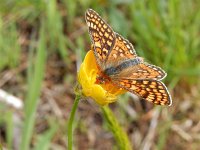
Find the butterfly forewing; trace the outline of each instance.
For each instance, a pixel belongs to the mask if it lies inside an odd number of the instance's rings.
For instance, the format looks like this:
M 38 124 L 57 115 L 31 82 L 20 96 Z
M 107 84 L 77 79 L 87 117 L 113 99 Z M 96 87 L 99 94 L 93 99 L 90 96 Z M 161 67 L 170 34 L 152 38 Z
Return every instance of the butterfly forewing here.
M 156 104 L 163 105 L 171 105 L 171 98 L 167 89 L 163 83 L 159 81 L 151 80 L 142 80 L 136 79 L 138 80 L 125 79 L 121 79 L 114 83 L 121 87 L 127 90 L 132 93 L 136 94 L 137 95 L 143 99 L 145 99 Z
M 89 28 L 89 32 L 91 37 L 91 39 L 93 42 L 94 50 L 97 61 L 99 65 L 103 68 L 102 64 L 103 65 L 104 65 L 108 56 L 114 45 L 115 41 L 115 34 L 111 28 L 96 12 L 91 9 L 88 9 L 85 16 L 87 24 Z
M 125 39 L 120 35 L 117 33 L 115 33 L 116 37 L 115 43 L 113 48 L 108 57 L 106 63 L 106 65 L 115 66 L 124 61 L 129 59 L 133 59 L 137 57 L 137 55 L 133 46 L 129 41 Z

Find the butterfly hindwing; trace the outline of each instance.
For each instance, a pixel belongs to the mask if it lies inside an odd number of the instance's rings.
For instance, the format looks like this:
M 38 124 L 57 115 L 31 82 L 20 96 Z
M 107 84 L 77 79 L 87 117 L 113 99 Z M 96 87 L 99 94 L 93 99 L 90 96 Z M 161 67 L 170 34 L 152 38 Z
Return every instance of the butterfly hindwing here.
M 166 87 L 161 81 L 149 80 L 143 80 L 135 79 L 137 80 L 126 79 L 123 79 L 113 82 L 122 88 L 128 90 L 128 91 L 137 95 L 143 99 L 144 99 L 151 102 L 155 104 L 164 105 L 171 105 L 171 98 L 168 91 Z

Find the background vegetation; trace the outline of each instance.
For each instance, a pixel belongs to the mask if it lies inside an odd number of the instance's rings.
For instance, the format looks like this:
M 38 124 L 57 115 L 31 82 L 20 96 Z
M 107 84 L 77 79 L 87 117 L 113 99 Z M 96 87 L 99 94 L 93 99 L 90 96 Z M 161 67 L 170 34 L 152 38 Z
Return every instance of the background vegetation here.
M 67 122 L 74 98 L 74 90 L 76 79 L 77 69 L 86 53 L 90 48 L 90 41 L 86 25 L 84 18 L 84 14 L 87 8 L 91 8 L 98 12 L 113 28 L 117 32 L 121 34 L 133 43 L 139 56 L 144 57 L 146 61 L 162 67 L 169 74 L 164 81 L 170 90 L 173 100 L 173 105 L 170 107 L 153 106 L 152 104 L 137 100 L 129 94 L 124 95 L 115 103 L 110 105 L 119 120 L 121 125 L 127 132 L 134 149 L 155 149 L 159 150 L 166 149 L 198 149 L 200 145 L 200 54 L 200 2 L 196 0 L 107 0 L 87 1 L 71 0 L 35 0 L 31 1 L 27 0 L 0 0 L 0 89 L 7 93 L 18 97 L 24 106 L 18 107 L 14 106 L 7 102 L 7 97 L 0 98 L 0 145 L 4 148 L 25 150 L 30 148 L 35 150 L 50 149 L 54 149 L 58 150 L 67 149 Z M 79 104 L 79 108 L 76 116 L 74 144 L 77 149 L 117 149 L 113 136 L 109 131 L 102 114 L 101 109 L 91 100 L 82 100 Z

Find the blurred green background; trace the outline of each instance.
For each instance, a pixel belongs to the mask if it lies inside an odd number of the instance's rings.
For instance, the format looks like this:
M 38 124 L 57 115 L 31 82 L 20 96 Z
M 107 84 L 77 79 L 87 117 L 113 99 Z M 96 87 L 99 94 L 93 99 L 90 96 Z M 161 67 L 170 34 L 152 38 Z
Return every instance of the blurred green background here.
M 86 9 L 91 8 L 98 12 L 110 25 L 114 30 L 122 35 L 133 43 L 138 55 L 144 58 L 146 61 L 162 67 L 169 74 L 164 81 L 168 87 L 172 96 L 173 102 L 172 107 L 155 106 L 149 103 L 145 103 L 141 105 L 140 101 L 134 100 L 130 94 L 123 95 L 117 102 L 110 106 L 118 118 L 121 125 L 127 133 L 134 149 L 153 149 L 160 150 L 164 149 L 168 150 L 185 149 L 199 149 L 200 145 L 200 54 L 200 0 L 99 0 L 95 1 L 89 0 L 31 0 L 0 0 L 0 7 L 0 126 L 0 147 L 8 149 L 24 150 L 31 149 L 37 150 L 50 149 L 62 150 L 67 149 L 67 122 L 74 98 L 74 89 L 76 82 L 77 69 L 90 47 L 91 43 L 84 18 Z M 82 100 L 79 105 L 75 122 L 75 131 L 74 144 L 76 149 L 117 149 L 113 136 L 108 129 L 99 106 L 90 100 Z M 19 107 L 8 102 L 9 97 L 3 96 L 2 92 L 6 93 L 19 98 L 23 105 Z

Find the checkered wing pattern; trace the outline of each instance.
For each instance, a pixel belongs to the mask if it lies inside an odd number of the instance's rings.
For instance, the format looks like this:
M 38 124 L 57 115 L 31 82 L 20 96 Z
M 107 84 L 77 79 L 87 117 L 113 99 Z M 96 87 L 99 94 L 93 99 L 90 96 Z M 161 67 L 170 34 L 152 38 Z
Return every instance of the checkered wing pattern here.
M 172 101 L 168 91 L 166 87 L 162 82 L 153 80 L 138 80 L 124 79 L 120 79 L 122 80 L 115 81 L 115 85 L 116 84 L 122 88 L 128 90 L 128 91 L 137 95 L 143 99 L 147 100 L 148 101 L 155 103 L 153 104 L 166 105 L 171 105 Z
M 124 38 L 120 35 L 117 33 L 115 33 L 116 37 L 115 43 L 113 48 L 108 57 L 108 60 L 107 58 L 106 64 L 110 66 L 114 66 L 126 60 L 133 59 L 137 57 L 137 55 L 133 46 L 128 40 Z
M 115 43 L 115 34 L 111 27 L 94 11 L 92 9 L 88 9 L 86 12 L 85 18 L 88 26 L 91 39 L 93 43 L 95 55 L 98 63 L 101 67 L 103 67 L 103 63 L 104 65 L 110 52 L 112 50 Z

